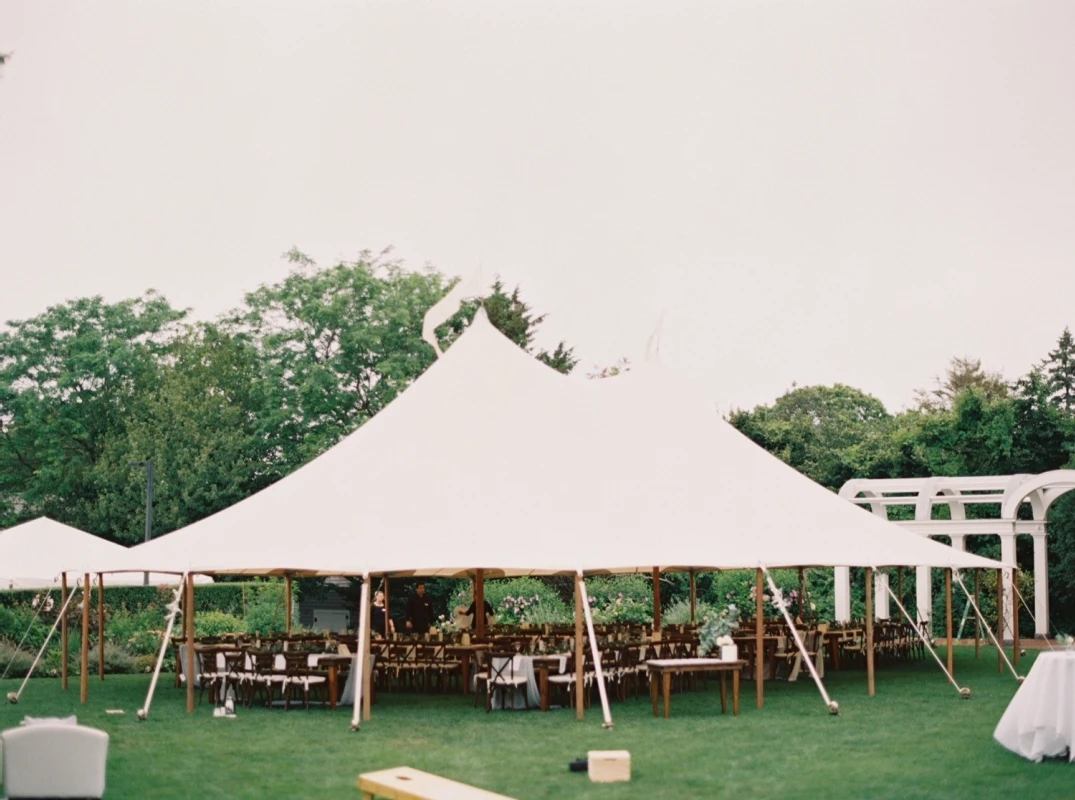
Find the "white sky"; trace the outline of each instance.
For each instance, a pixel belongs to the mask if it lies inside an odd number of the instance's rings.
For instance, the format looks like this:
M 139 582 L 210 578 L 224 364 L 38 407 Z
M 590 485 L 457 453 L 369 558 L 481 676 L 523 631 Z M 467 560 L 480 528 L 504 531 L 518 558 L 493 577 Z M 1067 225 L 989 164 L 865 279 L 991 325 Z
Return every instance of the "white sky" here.
M 955 355 L 974 354 L 1012 379 L 1025 372 L 1075 319 L 1075 4 L 1068 2 L 507 2 L 203 2 L 60 3 L 0 0 L 0 51 L 16 51 L 0 78 L 0 320 L 31 316 L 67 298 L 100 293 L 113 301 L 153 287 L 204 319 L 240 304 L 243 293 L 287 274 L 280 254 L 294 244 L 323 264 L 390 244 L 415 268 L 428 261 L 449 274 L 498 272 L 548 317 L 545 342 L 567 338 L 588 367 L 639 354 L 663 309 L 662 358 L 692 371 L 722 409 L 771 401 L 790 386 L 840 381 L 874 393 L 896 411 Z

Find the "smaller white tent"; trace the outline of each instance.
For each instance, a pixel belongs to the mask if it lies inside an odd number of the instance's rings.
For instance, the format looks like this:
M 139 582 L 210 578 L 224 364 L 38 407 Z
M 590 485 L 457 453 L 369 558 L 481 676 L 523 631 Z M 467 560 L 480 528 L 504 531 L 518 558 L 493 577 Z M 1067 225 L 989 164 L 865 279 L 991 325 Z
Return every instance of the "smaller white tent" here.
M 66 572 L 75 580 L 103 560 L 121 557 L 127 552 L 126 548 L 94 535 L 44 517 L 40 518 L 0 531 L 0 590 L 17 589 L 46 589 L 59 587 L 61 573 Z M 143 583 L 143 573 L 116 573 L 105 580 L 105 585 L 139 585 Z M 162 573 L 150 573 L 150 584 L 177 584 L 179 576 Z M 198 582 L 212 582 L 208 577 L 202 577 Z

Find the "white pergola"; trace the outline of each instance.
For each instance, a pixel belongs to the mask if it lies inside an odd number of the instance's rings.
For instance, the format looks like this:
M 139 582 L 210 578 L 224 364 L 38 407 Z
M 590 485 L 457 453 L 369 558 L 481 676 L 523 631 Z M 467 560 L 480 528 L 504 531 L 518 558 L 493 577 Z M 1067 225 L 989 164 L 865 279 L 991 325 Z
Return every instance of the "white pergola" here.
M 914 506 L 914 520 L 891 520 L 901 526 L 926 537 L 949 536 L 954 549 L 965 550 L 966 536 L 997 535 L 1001 542 L 1001 562 L 1016 563 L 1016 535 L 1032 535 L 1034 540 L 1035 634 L 1047 636 L 1050 630 L 1048 614 L 1047 511 L 1059 496 L 1075 488 L 1075 470 L 1055 470 L 1039 474 L 1021 474 L 1001 476 L 912 478 L 904 479 L 853 479 L 844 484 L 839 493 L 840 497 L 867 508 L 876 515 L 889 520 L 888 508 L 896 506 Z M 929 567 L 918 567 L 916 573 L 918 621 L 932 619 L 931 571 Z M 850 618 L 849 568 L 835 567 L 835 600 L 837 621 Z M 999 505 L 999 518 L 967 519 L 966 507 L 973 504 Z M 878 591 L 877 618 L 888 618 L 887 592 Z M 1003 570 L 1004 597 L 1012 597 L 1012 571 Z M 939 505 L 949 506 L 951 519 L 933 519 L 933 508 Z M 1006 629 L 1012 630 L 1011 602 L 1004 607 Z M 1018 519 L 1020 508 L 1025 504 L 1030 508 L 1032 520 Z M 880 586 L 887 582 L 889 576 L 877 573 L 875 579 Z

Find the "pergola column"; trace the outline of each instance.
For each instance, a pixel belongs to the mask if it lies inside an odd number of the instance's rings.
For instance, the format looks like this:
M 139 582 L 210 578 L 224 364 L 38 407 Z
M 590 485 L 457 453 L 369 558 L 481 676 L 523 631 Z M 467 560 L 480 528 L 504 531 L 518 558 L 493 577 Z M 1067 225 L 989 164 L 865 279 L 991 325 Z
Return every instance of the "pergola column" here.
M 834 614 L 836 622 L 849 622 L 851 618 L 850 575 L 849 567 L 834 567 L 834 592 L 835 610 Z
M 918 566 L 916 570 L 916 598 L 918 622 L 932 621 L 932 575 L 931 568 Z
M 1007 564 L 1016 564 L 1016 537 L 1014 532 L 1000 534 L 1001 546 L 1001 561 Z M 1012 610 L 1012 602 L 1005 605 L 1003 618 L 1005 635 L 1004 641 L 1010 641 L 1013 629 Z M 1013 597 L 1013 587 L 1014 571 L 1008 567 L 1002 571 L 1003 579 L 1003 593 L 1006 598 Z
M 1036 636 L 1048 637 L 1050 629 L 1049 620 L 1049 606 L 1048 602 L 1049 588 L 1047 555 L 1046 532 L 1033 533 L 1034 583 L 1035 607 L 1035 632 Z

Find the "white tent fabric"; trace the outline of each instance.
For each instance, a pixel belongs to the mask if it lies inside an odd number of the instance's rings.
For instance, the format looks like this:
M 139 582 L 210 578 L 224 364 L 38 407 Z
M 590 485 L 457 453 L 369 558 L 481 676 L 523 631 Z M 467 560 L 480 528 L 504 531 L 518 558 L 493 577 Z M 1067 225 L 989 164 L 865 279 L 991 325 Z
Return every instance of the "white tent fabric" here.
M 91 534 L 44 517 L 40 518 L 0 531 L 0 590 L 15 589 L 45 589 L 59 587 L 61 572 L 67 572 L 78 579 L 83 573 L 93 571 L 97 564 L 125 557 L 126 548 Z M 143 584 L 143 574 L 118 573 L 105 580 L 105 585 L 126 585 Z M 178 582 L 178 576 L 152 573 L 149 581 L 154 585 Z
M 480 311 L 474 322 L 444 356 L 374 419 L 318 458 L 267 489 L 223 511 L 99 565 L 101 569 L 313 574 L 387 573 L 457 575 L 482 567 L 488 575 L 696 568 L 701 569 L 811 566 L 917 566 L 997 568 L 1002 565 L 911 534 L 840 499 L 747 440 L 665 368 L 654 364 L 624 376 L 598 381 L 571 380 L 536 360 L 501 335 Z

